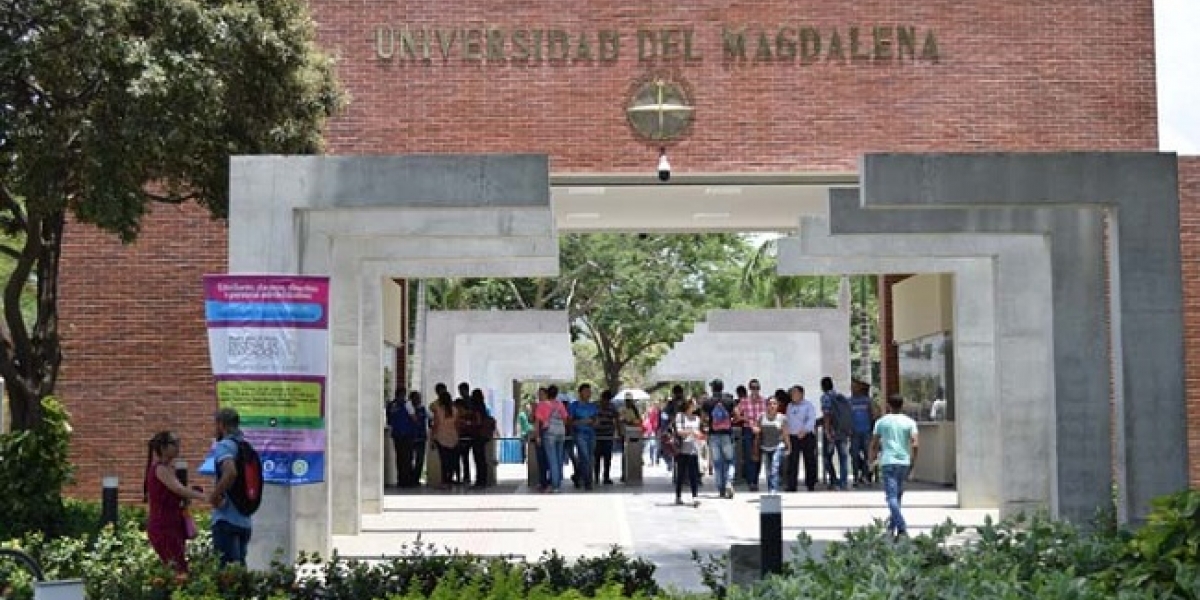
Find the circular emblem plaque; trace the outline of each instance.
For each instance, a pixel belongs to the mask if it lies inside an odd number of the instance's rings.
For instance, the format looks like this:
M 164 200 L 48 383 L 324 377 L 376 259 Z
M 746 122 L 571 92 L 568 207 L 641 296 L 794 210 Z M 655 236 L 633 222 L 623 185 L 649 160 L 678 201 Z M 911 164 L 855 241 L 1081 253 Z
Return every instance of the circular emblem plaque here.
M 633 130 L 642 138 L 654 141 L 666 141 L 678 139 L 686 133 L 693 120 L 694 110 L 690 92 L 685 84 L 679 79 L 660 75 L 655 75 L 637 83 L 633 86 L 626 112 L 628 121 Z

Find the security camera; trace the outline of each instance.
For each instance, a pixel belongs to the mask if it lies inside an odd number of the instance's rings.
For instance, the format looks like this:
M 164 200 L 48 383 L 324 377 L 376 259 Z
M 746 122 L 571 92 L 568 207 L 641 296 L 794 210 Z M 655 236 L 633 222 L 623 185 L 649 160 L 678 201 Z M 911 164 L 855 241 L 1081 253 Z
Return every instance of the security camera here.
M 671 167 L 666 154 L 665 148 L 660 148 L 660 153 L 657 166 L 658 179 L 662 182 L 668 182 L 671 177 Z

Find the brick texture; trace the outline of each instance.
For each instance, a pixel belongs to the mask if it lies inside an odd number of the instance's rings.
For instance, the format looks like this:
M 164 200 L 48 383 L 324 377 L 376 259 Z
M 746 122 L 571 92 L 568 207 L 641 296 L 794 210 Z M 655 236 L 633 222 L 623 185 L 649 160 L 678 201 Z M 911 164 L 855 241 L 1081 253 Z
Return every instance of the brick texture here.
M 675 172 L 852 171 L 863 152 L 1154 150 L 1157 146 L 1152 0 L 1012 0 L 934 0 L 917 3 L 871 0 L 857 2 L 696 0 L 683 5 L 602 0 L 577 4 L 551 0 L 402 2 L 395 0 L 311 0 L 321 45 L 338 58 L 338 74 L 350 96 L 350 105 L 327 127 L 328 151 L 337 154 L 529 152 L 549 154 L 554 172 L 646 173 L 659 144 L 639 140 L 629 128 L 624 110 L 632 84 L 656 69 L 669 69 L 687 81 L 693 97 L 695 121 L 687 137 L 670 145 Z M 200 275 L 225 269 L 225 229 L 194 208 L 161 207 L 147 220 L 141 240 L 127 248 L 85 226 L 71 225 L 64 254 L 61 313 L 67 354 L 60 390 L 75 416 L 79 495 L 95 495 L 100 475 L 116 469 L 124 481 L 141 481 L 142 442 L 158 427 L 174 427 L 185 436 L 185 456 L 198 457 L 210 433 L 208 419 L 214 404 L 202 318 Z M 394 28 L 567 30 L 572 36 L 612 29 L 621 34 L 617 61 L 489 62 L 464 60 L 460 42 L 451 59 L 426 62 L 377 58 L 374 37 L 379 26 Z M 928 29 L 937 35 L 941 61 L 755 62 L 758 26 L 766 29 L 772 43 L 781 27 L 817 27 L 826 50 L 835 27 L 848 45 L 849 28 L 898 25 L 917 27 L 918 51 Z M 638 29 L 691 28 L 698 61 L 649 64 L 638 60 Z M 746 63 L 722 60 L 723 26 L 748 29 Z M 1184 234 L 1200 220 L 1200 207 L 1190 207 Z M 1200 340 L 1200 319 L 1189 325 L 1190 337 Z M 1194 177 L 1188 202 L 1199 202 Z
M 1185 352 L 1187 384 L 1188 446 L 1191 487 L 1200 487 L 1200 156 L 1180 157 L 1179 163 L 1182 261 L 1185 321 Z

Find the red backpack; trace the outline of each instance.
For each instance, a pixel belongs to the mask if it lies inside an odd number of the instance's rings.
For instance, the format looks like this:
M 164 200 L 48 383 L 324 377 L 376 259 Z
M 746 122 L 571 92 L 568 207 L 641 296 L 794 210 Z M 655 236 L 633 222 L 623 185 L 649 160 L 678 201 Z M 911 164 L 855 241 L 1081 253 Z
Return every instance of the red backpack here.
M 261 504 L 264 482 L 262 462 L 259 455 L 252 445 L 243 440 L 239 440 L 235 464 L 237 475 L 233 485 L 228 491 L 229 497 L 235 508 L 242 514 L 248 516 L 253 515 L 258 509 Z

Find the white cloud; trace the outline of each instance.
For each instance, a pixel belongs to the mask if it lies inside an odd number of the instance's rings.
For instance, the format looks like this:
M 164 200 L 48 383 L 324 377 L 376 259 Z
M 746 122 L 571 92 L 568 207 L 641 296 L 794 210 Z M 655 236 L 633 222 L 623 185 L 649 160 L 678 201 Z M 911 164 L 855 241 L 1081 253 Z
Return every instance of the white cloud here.
M 1192 33 L 1200 24 L 1200 0 L 1155 0 L 1157 78 L 1160 140 L 1160 150 L 1187 154 L 1200 154 L 1200 67 L 1200 37 Z

